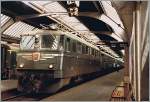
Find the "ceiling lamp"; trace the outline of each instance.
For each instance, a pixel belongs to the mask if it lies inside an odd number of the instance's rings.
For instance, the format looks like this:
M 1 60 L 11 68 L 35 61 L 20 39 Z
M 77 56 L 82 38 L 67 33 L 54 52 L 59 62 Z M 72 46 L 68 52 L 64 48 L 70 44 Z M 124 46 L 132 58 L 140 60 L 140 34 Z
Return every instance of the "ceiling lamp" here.
M 78 16 L 78 13 L 79 1 L 67 1 L 68 9 L 69 16 Z

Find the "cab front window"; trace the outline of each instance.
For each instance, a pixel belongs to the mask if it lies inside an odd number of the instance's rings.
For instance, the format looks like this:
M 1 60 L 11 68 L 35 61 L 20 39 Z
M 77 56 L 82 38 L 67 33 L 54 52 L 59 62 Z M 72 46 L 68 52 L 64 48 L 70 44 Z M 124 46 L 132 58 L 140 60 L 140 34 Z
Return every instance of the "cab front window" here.
M 36 35 L 25 35 L 21 36 L 20 47 L 22 50 L 38 49 L 42 49 L 45 50 L 43 49 L 50 50 L 58 50 L 60 49 L 60 45 L 62 45 L 60 41 L 60 35 L 45 34 L 38 34 Z
M 51 35 L 42 35 L 41 38 L 42 42 L 41 43 L 41 48 L 45 48 L 53 50 L 57 50 L 59 45 L 59 36 Z
M 23 49 L 34 49 L 35 43 L 35 36 L 22 36 L 21 39 L 20 44 L 20 48 Z

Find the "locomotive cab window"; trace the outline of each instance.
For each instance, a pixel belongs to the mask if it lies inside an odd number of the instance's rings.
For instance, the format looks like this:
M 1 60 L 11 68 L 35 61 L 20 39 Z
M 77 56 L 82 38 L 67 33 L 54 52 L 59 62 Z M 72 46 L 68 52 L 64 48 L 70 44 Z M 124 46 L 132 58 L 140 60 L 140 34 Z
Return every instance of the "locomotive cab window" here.
M 57 50 L 58 48 L 59 36 L 51 35 L 41 35 L 42 42 L 41 45 L 42 48 L 45 48 L 53 50 Z
M 22 49 L 34 49 L 35 43 L 35 36 L 31 35 L 32 36 L 28 36 L 24 35 L 26 36 L 21 36 L 20 47 Z
M 59 45 L 59 40 L 60 36 L 58 36 L 47 34 L 39 35 L 41 34 L 37 34 L 35 35 L 22 35 L 21 38 L 20 44 L 20 48 L 24 50 L 32 49 L 36 49 L 36 48 L 40 49 L 44 49 L 57 50 Z

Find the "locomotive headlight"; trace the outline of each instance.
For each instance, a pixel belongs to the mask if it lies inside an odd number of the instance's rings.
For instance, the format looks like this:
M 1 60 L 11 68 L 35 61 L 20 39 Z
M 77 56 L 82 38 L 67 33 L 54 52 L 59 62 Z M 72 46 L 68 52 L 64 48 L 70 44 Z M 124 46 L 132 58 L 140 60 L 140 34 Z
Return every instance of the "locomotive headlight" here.
M 50 69 L 54 67 L 53 64 L 50 64 L 49 67 Z
M 20 64 L 19 67 L 22 68 L 24 67 L 24 64 Z

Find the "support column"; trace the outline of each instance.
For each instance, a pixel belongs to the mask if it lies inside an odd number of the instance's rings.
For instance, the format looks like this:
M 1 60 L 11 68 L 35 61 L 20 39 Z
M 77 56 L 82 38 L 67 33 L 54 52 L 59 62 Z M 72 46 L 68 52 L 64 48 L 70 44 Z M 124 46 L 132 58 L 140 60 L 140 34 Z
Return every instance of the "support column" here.
M 124 67 L 124 95 L 126 99 L 124 100 L 128 101 L 131 101 L 130 95 L 129 91 L 130 93 L 129 86 L 130 81 L 129 78 L 129 48 L 127 47 L 125 47 L 125 52 L 124 63 L 125 61 L 124 65 L 125 69 Z
M 141 90 L 140 92 L 141 88 L 141 84 L 140 86 L 141 78 L 141 47 L 140 49 L 141 45 L 140 47 L 141 43 L 141 37 L 140 39 L 141 32 L 141 28 L 140 24 L 141 26 L 140 17 L 140 7 L 141 3 L 139 2 L 138 1 L 136 5 L 135 18 L 135 50 L 136 54 L 135 52 L 136 60 L 135 58 L 136 62 L 135 66 L 136 68 L 136 85 L 137 83 L 136 87 L 137 85 L 136 90 L 136 100 L 139 101 L 141 100 Z

